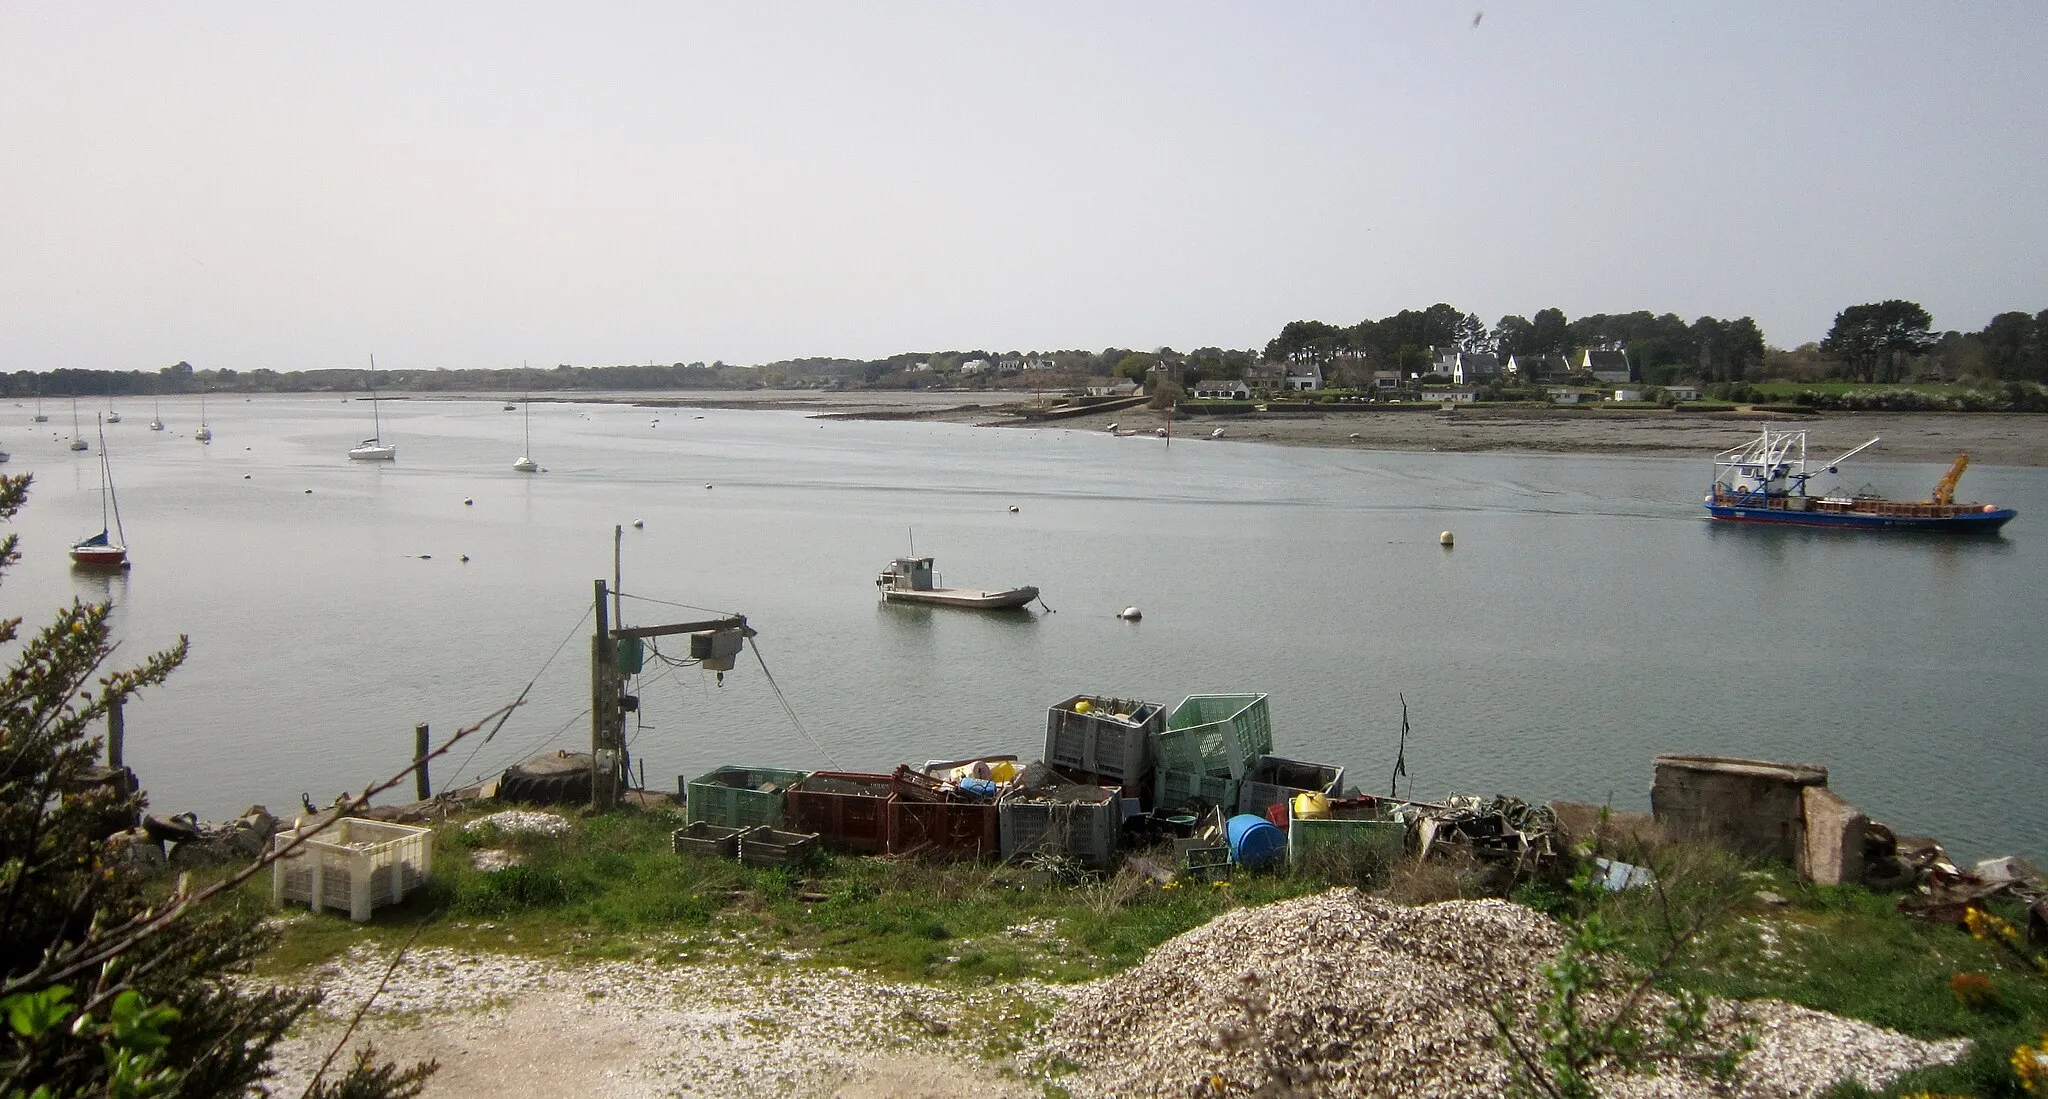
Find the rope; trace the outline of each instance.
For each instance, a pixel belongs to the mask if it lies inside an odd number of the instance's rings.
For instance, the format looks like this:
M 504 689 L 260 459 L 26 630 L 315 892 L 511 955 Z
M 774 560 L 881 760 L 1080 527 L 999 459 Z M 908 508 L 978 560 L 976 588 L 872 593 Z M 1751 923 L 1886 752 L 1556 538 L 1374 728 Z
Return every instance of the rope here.
M 740 617 L 738 612 L 710 608 L 676 602 L 622 592 L 615 592 L 621 599 L 630 599 L 682 609 L 690 610 L 727 617 Z
M 594 611 L 594 606 L 586 606 L 583 613 L 546 660 L 534 674 L 519 697 L 523 699 L 546 671 Z M 498 729 L 493 729 L 490 734 L 478 742 L 456 770 L 457 775 L 467 769 L 470 763 L 481 749 L 503 726 L 502 720 Z M 560 735 L 560 729 L 554 735 Z
M 753 651 L 776 700 L 800 735 L 830 763 L 834 769 L 843 769 L 835 757 L 805 728 L 767 667 L 756 638 L 748 638 L 748 647 Z

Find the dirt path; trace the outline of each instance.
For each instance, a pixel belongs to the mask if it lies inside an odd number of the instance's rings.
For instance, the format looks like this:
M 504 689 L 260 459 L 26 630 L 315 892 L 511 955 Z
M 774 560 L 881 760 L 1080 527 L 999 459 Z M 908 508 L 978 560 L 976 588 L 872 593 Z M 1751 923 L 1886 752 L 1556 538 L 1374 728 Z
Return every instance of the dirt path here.
M 1057 1005 L 1057 991 L 1013 984 L 990 990 L 955 990 L 894 984 L 846 971 L 797 968 L 765 957 L 753 964 L 555 963 L 532 958 L 421 950 L 407 956 L 353 1040 L 403 1064 L 432 1059 L 442 1066 L 424 1093 L 433 1099 L 635 1099 L 663 1096 L 960 1096 L 983 1099 L 1037 1096 L 1038 1090 L 1002 1076 L 996 1064 L 979 1056 L 978 1044 L 1030 1004 Z M 319 1020 L 279 1046 L 272 1096 L 296 1096 L 343 1031 L 344 1023 L 382 978 L 389 957 L 365 951 L 317 975 L 330 997 Z

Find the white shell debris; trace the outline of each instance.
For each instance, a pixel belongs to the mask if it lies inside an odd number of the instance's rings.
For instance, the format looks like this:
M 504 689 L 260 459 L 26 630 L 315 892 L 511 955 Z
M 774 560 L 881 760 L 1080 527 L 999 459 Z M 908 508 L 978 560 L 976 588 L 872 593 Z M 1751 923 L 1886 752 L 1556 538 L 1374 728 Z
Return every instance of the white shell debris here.
M 524 810 L 508 810 L 475 819 L 464 824 L 464 833 L 475 834 L 490 828 L 505 834 L 535 834 L 550 836 L 566 834 L 570 829 L 570 824 L 565 818 L 553 813 Z
M 1233 911 L 1162 945 L 1134 970 L 1082 987 L 1041 1032 L 1039 1053 L 1081 1064 L 1081 1072 L 1058 1081 L 1074 1096 L 1185 1096 L 1217 1078 L 1247 1093 L 1265 1082 L 1260 1058 L 1283 1050 L 1315 1074 L 1311 1094 L 1342 1097 L 1441 1097 L 1506 1095 L 1507 1064 L 1497 1050 L 1489 1006 L 1505 998 L 1527 1024 L 1544 989 L 1540 972 L 1566 941 L 1561 926 L 1530 909 L 1495 899 L 1402 908 L 1342 888 L 1314 897 Z M 1968 1046 L 1963 1042 L 1926 1043 L 1877 1027 L 1769 1000 L 1740 1005 L 1755 1023 L 1758 1045 L 1739 1068 L 1734 1094 L 1762 1099 L 1818 1098 L 1837 1081 L 1851 1078 L 1880 1089 L 1909 1068 L 1951 1062 Z M 1713 1094 L 1705 1084 L 1670 1071 L 1660 1076 L 1602 1080 L 1601 1094 L 1632 1099 L 1692 1099 Z M 1724 1028 L 1734 1006 L 1722 1002 L 1713 1017 Z M 1243 1009 L 1248 1000 L 1268 1009 L 1256 1018 Z

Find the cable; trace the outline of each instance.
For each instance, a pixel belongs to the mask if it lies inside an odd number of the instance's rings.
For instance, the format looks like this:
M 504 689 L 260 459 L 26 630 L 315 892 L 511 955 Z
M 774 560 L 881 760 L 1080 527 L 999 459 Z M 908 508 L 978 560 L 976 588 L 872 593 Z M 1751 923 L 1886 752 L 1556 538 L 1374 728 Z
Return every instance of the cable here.
M 750 638 L 746 641 L 754 653 L 775 698 L 789 720 L 803 738 L 814 748 L 836 769 L 841 769 L 841 765 L 823 745 L 809 733 L 800 720 L 767 667 L 756 638 Z
M 728 617 L 743 617 L 737 612 L 709 608 L 621 592 L 615 594 L 624 599 L 630 599 L 683 609 L 696 611 Z
M 586 606 L 582 614 L 547 659 L 531 678 L 525 690 L 521 692 L 521 699 L 546 671 L 594 611 L 594 606 Z M 457 774 L 466 769 L 480 750 L 491 739 L 487 737 L 478 741 L 469 754 L 456 769 Z M 495 736 L 497 729 L 490 735 Z

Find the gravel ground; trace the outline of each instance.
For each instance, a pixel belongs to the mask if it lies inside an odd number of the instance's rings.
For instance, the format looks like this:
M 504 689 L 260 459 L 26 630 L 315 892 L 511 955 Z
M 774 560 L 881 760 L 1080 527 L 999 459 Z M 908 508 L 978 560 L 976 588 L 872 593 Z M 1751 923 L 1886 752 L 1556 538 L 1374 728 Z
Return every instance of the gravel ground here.
M 974 992 L 894 984 L 839 970 L 804 969 L 776 963 L 665 965 L 629 962 L 585 964 L 427 949 L 408 954 L 352 1043 L 372 1042 L 383 1056 L 405 1063 L 432 1058 L 443 1066 L 426 1091 L 428 1097 L 463 1097 L 635 1099 L 654 1096 L 883 1095 L 1001 1097 L 1038 1095 L 1038 1089 L 1007 1080 L 967 1047 L 978 1022 L 1012 1009 L 1017 996 L 1057 1002 L 1057 994 L 1028 984 Z M 316 975 L 330 995 L 319 1021 L 279 1046 L 271 1095 L 296 1097 L 389 964 L 388 956 L 364 951 Z
M 1541 988 L 1540 969 L 1565 942 L 1562 927 L 1532 910 L 1500 901 L 1451 902 L 1414 908 L 1387 905 L 1349 889 L 1224 915 L 1159 947 L 1138 967 L 1080 990 L 1041 1032 L 1039 1054 L 1081 1064 L 1081 1071 L 1060 1081 L 1076 1096 L 1175 1096 L 1197 1094 L 1212 1081 L 1247 1090 L 1276 1079 L 1307 1082 L 1302 1093 L 1323 1096 L 1447 1097 L 1499 1095 L 1504 1089 L 1508 1064 L 1495 1050 L 1488 1005 L 1506 997 L 1524 1020 Z M 1883 1029 L 1779 1003 L 1740 1005 L 1757 1026 L 1758 1047 L 1744 1059 L 1732 1095 L 1767 1099 L 1817 1096 L 1843 1078 L 1880 1088 L 1908 1068 L 1954 1060 L 1966 1043 L 1923 1043 Z M 1698 1081 L 1669 1076 L 1609 1081 L 1607 1093 L 1632 1099 L 1701 1099 L 1715 1093 Z M 1716 1013 L 1724 1032 L 1736 1009 L 1722 1004 Z

